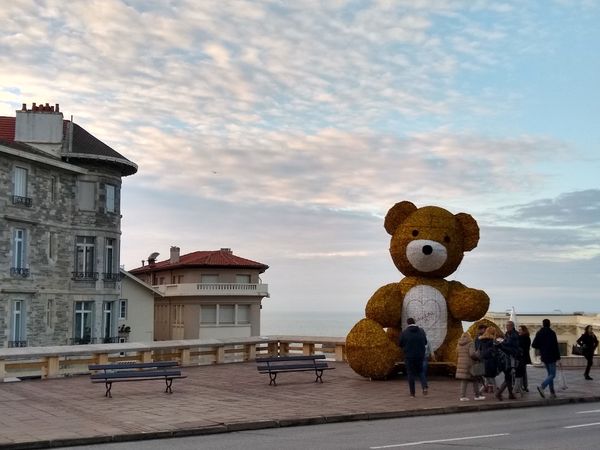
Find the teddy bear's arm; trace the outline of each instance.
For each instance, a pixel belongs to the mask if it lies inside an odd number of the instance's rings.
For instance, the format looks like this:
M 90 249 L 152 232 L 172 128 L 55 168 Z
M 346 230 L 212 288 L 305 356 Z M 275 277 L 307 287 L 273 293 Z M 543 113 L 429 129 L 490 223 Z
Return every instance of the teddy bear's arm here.
M 400 283 L 392 283 L 381 287 L 375 292 L 369 300 L 366 307 L 366 317 L 377 322 L 383 327 L 393 327 L 397 326 L 401 319 L 402 305 L 403 298 L 400 287 Z
M 481 319 L 488 310 L 490 301 L 489 296 L 482 290 L 465 287 L 462 283 L 455 281 L 450 281 L 447 303 L 449 312 L 455 319 L 467 321 L 475 321 Z

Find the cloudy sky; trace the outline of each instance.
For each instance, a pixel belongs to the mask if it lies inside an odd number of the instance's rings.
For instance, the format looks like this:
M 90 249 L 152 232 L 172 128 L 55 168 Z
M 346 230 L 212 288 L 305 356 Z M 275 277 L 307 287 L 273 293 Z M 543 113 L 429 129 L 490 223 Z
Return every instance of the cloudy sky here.
M 419 206 L 436 205 L 475 216 L 481 227 L 480 245 L 467 255 L 456 273 L 449 277 L 489 292 L 494 312 L 515 306 L 518 311 L 600 311 L 600 26 L 600 3 L 593 1 L 448 0 L 364 1 L 336 0 L 279 1 L 13 0 L 0 7 L 0 115 L 13 115 L 23 102 L 60 103 L 63 113 L 140 166 L 137 174 L 123 180 L 122 264 L 134 269 L 155 250 L 167 259 L 170 245 L 180 246 L 182 253 L 231 247 L 235 254 L 270 265 L 263 278 L 271 294 L 264 307 L 271 310 L 361 310 L 377 287 L 401 279 L 388 254 L 389 237 L 383 228 L 384 213 L 396 202 L 409 199 Z

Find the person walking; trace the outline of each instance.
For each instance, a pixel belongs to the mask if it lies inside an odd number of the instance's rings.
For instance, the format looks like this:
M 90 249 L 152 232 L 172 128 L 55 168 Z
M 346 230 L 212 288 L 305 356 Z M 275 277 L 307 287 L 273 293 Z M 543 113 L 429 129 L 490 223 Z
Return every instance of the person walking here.
M 508 321 L 506 324 L 506 332 L 503 338 L 499 344 L 499 351 L 504 352 L 510 362 L 506 366 L 502 368 L 504 375 L 504 380 L 495 394 L 498 400 L 503 400 L 502 394 L 505 389 L 508 389 L 509 395 L 509 399 L 516 399 L 513 390 L 513 375 L 512 368 L 515 368 L 518 364 L 520 357 L 519 337 L 514 326 L 514 322 Z
M 484 363 L 485 392 L 493 393 L 496 389 L 496 383 L 495 379 L 498 374 L 498 369 L 496 355 L 495 341 L 497 337 L 496 328 L 489 326 L 479 338 L 479 346 L 480 358 Z
M 423 368 L 423 363 L 427 341 L 425 332 L 415 324 L 414 318 L 408 318 L 407 321 L 408 326 L 402 331 L 399 342 L 400 347 L 404 350 L 405 358 L 405 366 L 408 380 L 410 395 L 413 399 L 415 396 L 415 380 L 417 377 L 421 378 L 421 386 L 423 390 L 423 394 L 427 395 L 427 386 L 423 384 L 423 380 L 421 376 Z
M 473 388 L 474 400 L 485 400 L 484 396 L 480 395 L 479 384 L 478 379 L 471 374 L 471 369 L 475 361 L 478 360 L 477 354 L 473 340 L 468 332 L 464 332 L 459 340 L 457 346 L 458 359 L 457 360 L 457 367 L 455 377 L 461 380 L 461 392 L 460 401 L 469 401 L 469 399 L 466 395 L 467 386 L 470 381 Z
M 545 388 L 549 387 L 551 399 L 556 397 L 554 386 L 554 379 L 556 375 L 556 367 L 557 363 L 561 358 L 556 333 L 550 328 L 551 324 L 549 319 L 545 318 L 542 323 L 542 328 L 536 334 L 532 343 L 532 348 L 539 350 L 541 359 L 545 366 L 547 373 L 547 377 L 537 389 L 541 397 L 545 398 Z
M 476 351 L 479 358 L 479 363 L 483 366 L 484 364 L 481 358 L 481 343 L 480 338 L 484 333 L 487 328 L 486 324 L 479 324 L 476 336 L 474 340 L 474 346 Z M 479 376 L 475 376 L 479 384 L 479 393 L 486 392 L 486 385 L 485 378 L 483 374 Z
M 527 365 L 533 363 L 530 356 L 531 342 L 530 334 L 528 329 L 525 325 L 521 325 L 518 327 L 519 339 L 519 344 L 521 351 L 522 357 L 519 366 L 517 367 L 516 376 L 520 381 L 520 387 L 523 392 L 529 392 L 528 388 Z
M 593 357 L 595 350 L 598 346 L 598 340 L 594 333 L 591 325 L 587 325 L 584 332 L 579 338 L 577 342 L 582 348 L 583 352 L 583 356 L 586 358 L 587 362 L 586 368 L 584 374 L 584 378 L 587 380 L 593 380 L 593 378 L 589 375 L 591 367 L 593 363 Z

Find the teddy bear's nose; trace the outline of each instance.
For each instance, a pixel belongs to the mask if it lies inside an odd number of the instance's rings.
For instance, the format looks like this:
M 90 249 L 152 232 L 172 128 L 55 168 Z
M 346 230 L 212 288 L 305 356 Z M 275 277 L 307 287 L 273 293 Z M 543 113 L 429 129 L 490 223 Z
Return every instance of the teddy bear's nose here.
M 426 245 L 424 246 L 423 246 L 422 250 L 425 255 L 429 255 L 432 254 L 433 250 L 432 246 L 430 245 Z

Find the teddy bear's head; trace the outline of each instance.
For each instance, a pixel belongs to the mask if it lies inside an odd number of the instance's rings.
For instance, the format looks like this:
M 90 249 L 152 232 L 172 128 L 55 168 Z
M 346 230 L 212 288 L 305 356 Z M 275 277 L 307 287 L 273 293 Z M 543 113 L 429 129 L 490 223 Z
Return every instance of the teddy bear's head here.
M 397 268 L 406 276 L 416 276 L 442 278 L 452 274 L 458 267 L 463 257 L 464 252 L 474 249 L 479 241 L 479 228 L 476 221 L 469 214 L 459 213 L 454 215 L 442 208 L 433 206 L 418 208 L 412 203 L 408 201 L 402 201 L 393 206 L 387 213 L 384 224 L 385 229 L 391 236 L 390 253 Z

